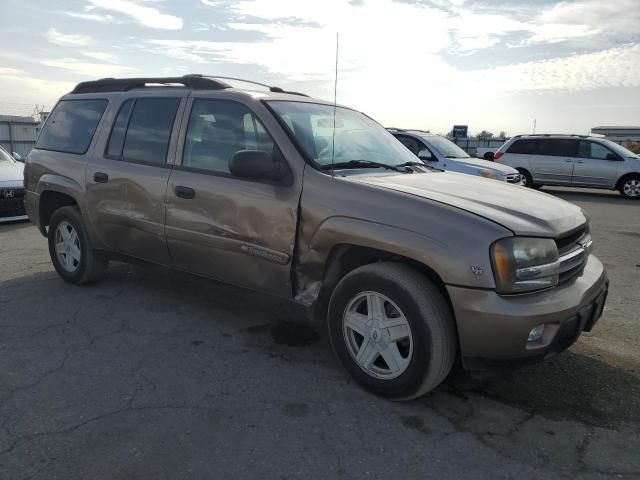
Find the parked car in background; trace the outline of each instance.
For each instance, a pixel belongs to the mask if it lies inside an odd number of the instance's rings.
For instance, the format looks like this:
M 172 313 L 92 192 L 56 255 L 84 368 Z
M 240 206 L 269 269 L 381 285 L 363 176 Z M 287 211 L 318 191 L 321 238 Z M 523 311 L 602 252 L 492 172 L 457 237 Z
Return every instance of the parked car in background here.
M 384 397 L 407 400 L 429 392 L 445 379 L 457 358 L 468 368 L 485 368 L 494 362 L 539 359 L 569 347 L 584 330 L 589 331 L 601 315 L 609 284 L 603 264 L 593 255 L 589 223 L 581 208 L 552 196 L 479 178 L 430 170 L 378 123 L 358 111 L 273 87 L 266 91 L 239 90 L 216 78 L 192 75 L 175 78 L 106 79 L 82 83 L 61 99 L 49 117 L 26 163 L 27 207 L 31 220 L 48 240 L 50 258 L 61 279 L 71 284 L 83 284 L 100 278 L 112 257 L 141 259 L 294 301 L 312 310 L 316 319 L 325 322 L 336 355 L 359 384 Z M 330 148 L 326 141 L 327 126 L 336 126 Z
M 520 135 L 513 138 L 500 147 L 494 156 L 495 162 L 516 168 L 524 176 L 526 186 L 537 188 L 546 185 L 597 188 L 613 190 L 619 190 L 624 197 L 630 199 L 640 199 L 640 156 L 609 140 L 597 137 L 573 135 Z
M 28 220 L 24 205 L 24 196 L 25 192 L 23 184 L 23 175 L 24 165 L 16 161 L 10 153 L 0 146 L 0 223 L 12 221 L 24 220 Z
M 462 173 L 503 181 L 514 184 L 522 184 L 521 174 L 515 169 L 502 165 L 497 165 L 493 162 L 470 157 L 465 151 L 449 140 L 441 136 L 416 130 L 388 129 L 399 141 L 428 166 L 443 171 Z
M 494 157 L 494 155 L 498 147 L 477 147 L 476 150 L 475 156 L 479 158 L 483 158 L 485 160 L 492 161 Z

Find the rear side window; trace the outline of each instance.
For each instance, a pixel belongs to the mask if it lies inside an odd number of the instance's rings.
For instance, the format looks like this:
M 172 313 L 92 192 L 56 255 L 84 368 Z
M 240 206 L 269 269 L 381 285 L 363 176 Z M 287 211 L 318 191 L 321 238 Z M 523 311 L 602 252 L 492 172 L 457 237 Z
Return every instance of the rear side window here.
M 164 164 L 166 160 L 168 147 L 175 118 L 180 102 L 180 98 L 141 98 L 129 100 L 123 104 L 114 123 L 106 152 L 107 156 L 125 161 L 156 164 Z
M 517 140 L 508 148 L 507 153 L 520 154 L 532 154 L 535 146 L 533 140 L 521 139 L 523 140 Z
M 577 155 L 578 145 L 578 141 L 571 139 L 543 139 L 537 141 L 535 154 L 540 155 L 573 157 Z
M 104 99 L 94 99 L 92 100 L 64 100 L 58 103 L 47 122 L 37 141 L 36 148 L 74 154 L 84 154 L 88 150 L 99 122 L 109 102 Z

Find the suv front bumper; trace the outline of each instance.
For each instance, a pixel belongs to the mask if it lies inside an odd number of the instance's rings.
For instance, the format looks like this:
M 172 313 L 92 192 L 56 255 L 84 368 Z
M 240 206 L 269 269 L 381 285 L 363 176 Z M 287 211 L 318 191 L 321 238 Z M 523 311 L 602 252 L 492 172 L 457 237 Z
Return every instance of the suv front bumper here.
M 502 296 L 493 291 L 447 286 L 456 318 L 462 357 L 465 367 L 474 369 L 476 364 L 490 364 L 494 362 L 543 358 L 548 355 L 562 351 L 572 345 L 583 331 L 589 331 L 601 315 L 608 290 L 608 280 L 603 265 L 596 256 L 590 254 L 582 275 L 563 285 L 537 293 L 508 296 Z M 544 324 L 544 333 L 539 340 L 528 342 L 529 332 L 536 326 Z

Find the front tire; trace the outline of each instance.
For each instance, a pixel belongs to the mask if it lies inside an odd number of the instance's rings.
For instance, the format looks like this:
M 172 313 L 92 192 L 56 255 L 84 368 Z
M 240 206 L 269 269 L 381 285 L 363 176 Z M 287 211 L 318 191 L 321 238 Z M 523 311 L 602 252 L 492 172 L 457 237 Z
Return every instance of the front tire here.
M 448 375 L 454 363 L 457 343 L 453 316 L 443 295 L 433 282 L 411 267 L 397 263 L 377 263 L 361 267 L 347 274 L 337 285 L 330 300 L 328 321 L 330 339 L 337 357 L 358 383 L 375 394 L 395 400 L 408 400 L 416 398 L 437 387 Z
M 55 269 L 59 276 L 66 282 L 77 285 L 89 283 L 96 280 L 102 276 L 108 264 L 108 260 L 101 255 L 92 248 L 79 208 L 72 206 L 60 207 L 53 214 L 50 221 L 48 233 L 48 243 L 50 256 Z
M 640 175 L 630 175 L 622 180 L 619 190 L 623 197 L 627 199 L 637 200 L 640 199 Z

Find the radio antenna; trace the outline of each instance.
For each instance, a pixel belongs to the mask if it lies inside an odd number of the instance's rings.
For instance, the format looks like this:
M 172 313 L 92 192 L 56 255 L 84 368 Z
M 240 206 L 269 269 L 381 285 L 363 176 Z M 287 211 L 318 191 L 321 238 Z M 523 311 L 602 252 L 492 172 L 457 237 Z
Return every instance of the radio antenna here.
M 334 176 L 335 149 L 336 120 L 336 115 L 337 93 L 338 69 L 338 65 L 339 33 L 336 33 L 336 42 L 335 65 L 334 92 L 333 119 L 332 147 L 331 172 L 332 179 Z

